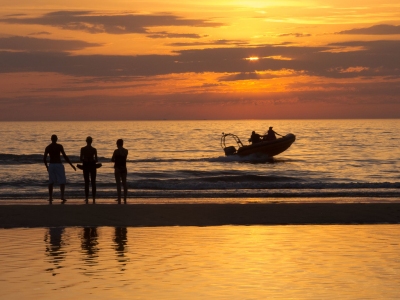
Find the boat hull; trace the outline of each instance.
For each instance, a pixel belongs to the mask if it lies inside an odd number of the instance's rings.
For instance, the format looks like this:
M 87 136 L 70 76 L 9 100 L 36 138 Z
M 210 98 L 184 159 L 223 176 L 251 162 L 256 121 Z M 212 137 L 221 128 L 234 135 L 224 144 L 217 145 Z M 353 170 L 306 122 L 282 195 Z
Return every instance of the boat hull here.
M 275 156 L 283 152 L 289 148 L 295 140 L 296 138 L 294 134 L 289 133 L 285 136 L 272 141 L 266 141 L 244 146 L 239 148 L 236 153 L 236 154 L 240 156 L 244 156 L 253 154 L 258 153 L 267 155 L 271 157 Z

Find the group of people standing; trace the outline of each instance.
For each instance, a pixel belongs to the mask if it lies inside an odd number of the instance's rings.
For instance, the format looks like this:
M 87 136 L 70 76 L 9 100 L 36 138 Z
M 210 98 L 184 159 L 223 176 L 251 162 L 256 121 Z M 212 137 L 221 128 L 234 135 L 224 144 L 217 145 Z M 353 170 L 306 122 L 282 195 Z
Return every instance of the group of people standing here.
M 52 134 L 51 139 L 52 143 L 48 145 L 45 149 L 43 160 L 49 175 L 49 183 L 48 187 L 49 195 L 49 203 L 52 204 L 53 198 L 53 189 L 54 183 L 58 183 L 60 186 L 61 198 L 62 204 L 66 202 L 65 195 L 65 186 L 66 182 L 65 169 L 61 161 L 61 155 L 76 172 L 76 168 L 72 163 L 66 154 L 62 145 L 57 143 L 58 137 Z M 89 200 L 89 186 L 91 183 L 92 189 L 92 194 L 93 204 L 96 200 L 96 182 L 97 168 L 101 167 L 101 163 L 98 163 L 97 150 L 92 145 L 93 139 L 89 135 L 86 140 L 87 145 L 81 148 L 80 155 L 80 161 L 83 163 L 77 167 L 82 169 L 85 185 L 85 203 L 88 204 Z M 125 205 L 127 202 L 127 170 L 126 163 L 128 154 L 128 150 L 123 147 L 123 139 L 118 139 L 116 143 L 117 147 L 113 154 L 111 161 L 114 162 L 114 172 L 117 186 L 118 204 L 121 204 L 122 192 L 123 187 L 123 200 Z M 47 156 L 50 156 L 50 163 L 47 162 Z

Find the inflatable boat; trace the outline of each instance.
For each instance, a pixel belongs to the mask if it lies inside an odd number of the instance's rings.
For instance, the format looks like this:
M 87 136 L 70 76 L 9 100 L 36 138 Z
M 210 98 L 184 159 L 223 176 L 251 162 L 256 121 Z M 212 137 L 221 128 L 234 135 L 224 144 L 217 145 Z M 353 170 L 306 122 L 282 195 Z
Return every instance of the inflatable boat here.
M 294 134 L 289 133 L 274 140 L 262 141 L 248 145 L 243 145 L 239 137 L 233 134 L 229 133 L 222 133 L 221 142 L 221 146 L 224 151 L 226 156 L 235 155 L 244 156 L 257 153 L 264 154 L 271 157 L 278 155 L 286 150 L 292 145 L 296 138 Z M 227 138 L 236 142 L 236 146 L 226 146 Z

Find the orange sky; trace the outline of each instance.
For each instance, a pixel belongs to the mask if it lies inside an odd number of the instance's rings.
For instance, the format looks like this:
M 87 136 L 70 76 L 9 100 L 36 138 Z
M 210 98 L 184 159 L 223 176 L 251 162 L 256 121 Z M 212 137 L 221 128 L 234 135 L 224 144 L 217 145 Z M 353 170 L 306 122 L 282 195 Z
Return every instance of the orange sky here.
M 106 0 L 95 1 L 74 0 L 59 4 L 46 0 L 20 1 L 2 0 L 0 6 L 0 120 L 97 120 L 164 119 L 218 119 L 365 118 L 400 118 L 400 4 L 395 0 L 385 1 L 239 1 L 146 1 Z

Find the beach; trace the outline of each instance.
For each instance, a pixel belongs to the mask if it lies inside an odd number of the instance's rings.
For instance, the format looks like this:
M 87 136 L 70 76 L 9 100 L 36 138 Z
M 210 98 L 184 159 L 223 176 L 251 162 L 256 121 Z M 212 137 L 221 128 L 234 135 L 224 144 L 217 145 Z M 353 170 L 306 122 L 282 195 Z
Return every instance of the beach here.
M 232 225 L 286 225 L 339 224 L 395 224 L 400 223 L 400 203 L 284 203 L 228 204 L 132 204 L 122 205 L 112 204 L 80 205 L 0 205 L 0 228 L 76 226 L 115 226 L 138 227 L 174 226 L 209 226 Z

